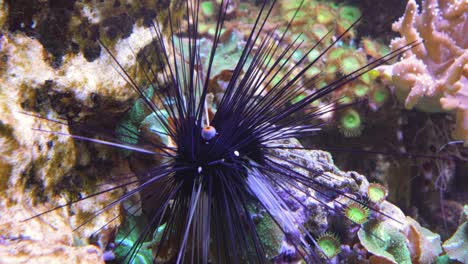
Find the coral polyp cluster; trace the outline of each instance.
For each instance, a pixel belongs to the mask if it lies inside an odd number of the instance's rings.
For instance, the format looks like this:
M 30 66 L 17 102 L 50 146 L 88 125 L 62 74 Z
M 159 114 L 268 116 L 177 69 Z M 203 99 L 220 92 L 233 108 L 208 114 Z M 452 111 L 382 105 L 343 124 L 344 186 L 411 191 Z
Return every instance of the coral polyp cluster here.
M 320 78 L 316 82 L 316 88 L 319 89 L 339 77 L 356 71 L 373 60 L 388 54 L 389 48 L 381 42 L 367 37 L 356 39 L 357 35 L 354 29 L 350 29 L 339 44 L 330 48 L 314 66 L 307 70 L 311 78 L 319 73 Z M 330 2 L 310 2 L 306 1 L 294 22 L 292 32 L 298 33 L 303 32 L 299 39 L 305 48 L 326 36 L 330 37 L 339 35 L 362 15 L 358 8 L 342 4 L 338 5 Z M 333 92 L 329 98 L 323 98 L 321 102 L 330 102 L 336 100 L 337 104 L 346 104 L 356 101 L 365 101 L 372 110 L 376 111 L 380 108 L 389 100 L 390 96 L 388 89 L 380 80 L 380 74 L 376 71 L 372 71 L 361 76 L 338 91 Z M 288 17 L 293 15 L 294 8 L 298 3 L 281 1 L 280 15 Z M 315 60 L 320 52 L 327 49 L 328 37 L 322 42 L 307 57 L 309 61 Z M 339 125 L 342 120 L 342 115 L 334 115 L 334 119 Z M 294 34 L 291 39 L 294 40 Z

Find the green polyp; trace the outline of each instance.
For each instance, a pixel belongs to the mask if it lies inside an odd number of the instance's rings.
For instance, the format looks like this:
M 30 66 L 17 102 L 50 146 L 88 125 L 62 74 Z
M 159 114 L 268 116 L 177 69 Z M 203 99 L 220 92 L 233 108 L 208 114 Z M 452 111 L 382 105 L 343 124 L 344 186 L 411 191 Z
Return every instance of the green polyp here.
M 338 102 L 341 104 L 348 104 L 352 102 L 352 99 L 350 97 L 346 96 L 345 96 L 341 98 L 340 98 Z
M 329 74 L 335 74 L 337 72 L 338 68 L 336 65 L 330 64 L 329 64 L 325 70 L 326 73 Z
M 307 73 L 305 73 L 307 77 L 313 77 L 315 76 L 321 72 L 319 68 L 315 67 L 311 67 L 305 72 Z
M 324 87 L 328 84 L 324 81 L 322 81 L 318 83 L 317 88 L 319 88 L 319 89 Z
M 207 33 L 209 31 L 210 27 L 210 26 L 206 24 L 201 24 L 201 22 L 198 26 L 198 31 L 201 33 Z
M 160 242 L 162 238 L 163 234 L 164 231 L 166 227 L 166 223 L 163 224 L 156 229 L 153 234 L 153 242 Z
M 370 73 L 368 72 L 365 73 L 359 77 L 360 80 L 366 84 L 370 84 L 371 80 L 371 78 L 372 78 Z
M 337 48 L 332 50 L 331 50 L 328 56 L 328 59 L 331 60 L 336 60 L 338 59 L 344 54 L 345 50 L 346 49 L 341 48 Z
M 356 84 L 354 87 L 354 94 L 359 97 L 362 97 L 366 95 L 369 91 L 370 90 L 368 86 L 363 84 Z
M 293 60 L 298 61 L 301 59 L 302 59 L 303 55 L 303 53 L 299 50 L 297 50 L 293 53 L 292 58 Z
M 216 29 L 214 28 L 209 28 L 208 30 L 208 34 L 212 36 L 214 36 L 216 32 Z
M 317 19 L 317 23 L 318 22 L 321 24 L 327 24 L 333 21 L 334 17 L 332 13 L 326 8 L 320 8 L 319 13 L 316 19 Z
M 340 120 L 339 129 L 342 134 L 346 137 L 356 137 L 360 135 L 362 130 L 362 121 L 360 115 L 356 110 L 352 109 L 348 109 L 344 111 L 344 112 L 341 116 Z
M 216 33 L 216 28 L 212 27 L 208 30 L 208 34 L 212 36 L 214 36 Z M 226 30 L 225 29 L 221 29 L 220 35 L 223 35 L 224 34 Z
M 369 198 L 373 201 L 378 202 L 376 201 L 381 201 L 385 196 L 385 192 L 382 190 L 378 188 L 370 188 L 369 191 Z
M 285 9 L 288 10 L 294 10 L 294 11 L 300 7 L 301 5 L 301 1 L 285 1 L 284 4 Z
M 359 62 L 358 59 L 352 56 L 348 56 L 350 57 L 345 57 L 341 62 L 341 68 L 344 74 L 349 74 L 357 70 L 361 67 Z
M 319 241 L 319 245 L 325 255 L 330 258 L 331 257 L 332 257 L 337 254 L 333 253 L 337 251 L 337 249 L 335 245 L 332 241 L 328 240 L 321 240 L 323 241 Z
M 379 184 L 375 183 L 371 183 L 368 188 L 368 196 L 371 201 L 376 203 L 380 203 L 381 202 L 386 198 L 387 192 L 385 187 Z
M 303 11 L 298 11 L 300 12 L 297 12 L 295 19 L 298 19 L 299 22 L 302 18 L 303 19 L 307 18 L 307 13 Z
M 213 3 L 214 2 L 208 1 L 200 3 L 200 7 L 201 11 L 204 16 L 211 17 L 214 15 L 214 8 L 215 8 Z
M 298 41 L 302 41 L 307 43 L 308 42 L 310 41 L 308 37 L 304 34 L 299 34 L 301 35 L 294 36 L 298 38 Z
M 232 31 L 222 29 L 221 34 L 225 39 L 222 44 L 218 45 L 211 69 L 211 76 L 215 77 L 221 73 L 225 70 L 233 70 L 241 56 L 243 51 L 239 44 L 243 42 L 244 38 L 243 34 L 239 31 L 234 30 Z M 199 53 L 205 56 L 209 56 L 211 51 L 206 48 L 210 47 L 211 43 L 209 42 L 201 42 L 205 39 L 201 39 L 200 46 L 201 49 L 207 49 L 203 52 Z M 207 69 L 210 60 L 206 59 L 203 64 L 204 64 L 204 69 Z M 250 65 L 249 64 L 252 58 L 251 57 L 247 57 L 246 65 Z M 213 27 L 213 35 L 215 30 Z
M 315 36 L 319 38 L 323 38 L 328 32 L 327 28 L 324 26 L 320 24 L 315 24 L 312 28 L 312 32 Z
M 129 113 L 130 114 L 130 118 L 134 123 L 138 123 L 142 121 L 146 116 L 147 114 L 145 110 L 147 109 L 146 102 L 141 98 L 137 100 L 135 104 L 132 108 Z M 146 98 L 150 101 L 154 94 L 154 90 L 153 86 L 150 86 L 146 89 L 145 94 Z
M 273 86 L 277 84 L 281 81 L 282 78 L 283 77 L 278 74 L 276 74 L 273 78 L 271 82 L 272 87 Z
M 311 62 L 318 58 L 320 56 L 321 52 L 316 49 L 312 50 L 307 56 L 307 57 L 309 60 Z
M 349 21 L 352 22 L 356 21 L 361 15 L 361 11 L 358 8 L 349 6 L 343 6 L 339 11 L 339 15 L 341 19 L 344 19 Z
M 312 101 L 310 105 L 314 107 L 319 107 L 321 103 L 320 99 L 317 99 L 313 101 L 313 103 Z
M 371 53 L 377 53 L 376 46 L 373 41 L 367 38 L 363 38 L 365 39 L 362 39 L 362 43 L 365 49 L 366 50 L 367 50 Z
M 341 121 L 343 126 L 348 129 L 355 129 L 361 126 L 361 119 L 359 113 L 355 110 L 349 109 L 346 114 L 342 117 Z
M 345 215 L 348 219 L 357 224 L 361 224 L 365 223 L 368 219 L 370 213 L 368 208 L 360 204 L 356 203 L 351 203 L 346 207 L 345 211 Z
M 342 28 L 347 29 L 351 27 L 352 23 L 351 21 L 345 20 L 340 20 L 342 21 L 338 21 L 338 23 Z
M 291 103 L 295 104 L 301 101 L 305 98 L 306 98 L 306 95 L 302 94 L 301 94 L 297 96 L 291 100 Z
M 374 69 L 371 70 L 367 73 L 365 74 L 368 74 L 372 80 L 374 80 L 380 76 L 380 72 L 378 70 Z
M 334 257 L 339 254 L 341 250 L 340 248 L 340 244 L 341 244 L 338 238 L 333 234 L 329 233 L 325 233 L 324 235 L 320 236 L 317 240 L 317 244 L 318 244 L 320 248 L 322 253 L 329 259 Z
M 387 98 L 387 94 L 385 90 L 379 89 L 374 92 L 374 96 L 373 97 L 376 103 L 381 103 L 385 102 Z
M 292 10 L 286 13 L 286 18 L 287 20 L 291 20 L 294 16 L 295 21 L 299 21 L 300 19 L 305 17 L 306 15 L 307 14 L 303 11 L 297 11 L 297 13 L 296 14 L 296 10 Z

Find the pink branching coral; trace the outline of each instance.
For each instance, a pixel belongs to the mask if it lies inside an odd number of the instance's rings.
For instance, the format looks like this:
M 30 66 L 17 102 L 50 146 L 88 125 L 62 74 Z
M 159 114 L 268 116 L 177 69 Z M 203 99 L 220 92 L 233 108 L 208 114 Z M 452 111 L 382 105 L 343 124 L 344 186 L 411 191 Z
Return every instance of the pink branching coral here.
M 405 53 L 400 61 L 392 65 L 379 68 L 391 81 L 395 86 L 395 93 L 404 103 L 406 108 L 410 109 L 414 107 L 427 112 L 456 112 L 456 127 L 452 135 L 455 139 L 468 140 L 468 36 L 468 2 L 464 0 L 423 0 L 420 12 L 415 0 L 409 0 L 404 15 L 392 25 L 393 30 L 400 33 L 401 37 L 393 40 L 390 47 L 394 50 L 416 41 L 424 42 L 420 45 Z

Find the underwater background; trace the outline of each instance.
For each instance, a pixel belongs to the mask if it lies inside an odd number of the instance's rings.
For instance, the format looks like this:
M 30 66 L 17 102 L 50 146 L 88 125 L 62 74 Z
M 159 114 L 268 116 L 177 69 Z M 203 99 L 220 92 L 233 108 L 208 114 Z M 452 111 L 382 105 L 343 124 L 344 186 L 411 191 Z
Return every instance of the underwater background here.
M 279 154 L 288 159 L 306 156 L 306 169 L 323 172 L 322 184 L 346 194 L 365 197 L 369 208 L 337 194 L 323 204 L 345 203 L 348 210 L 339 213 L 324 209 L 315 192 L 302 197 L 307 209 L 292 200 L 288 207 L 295 208 L 294 215 L 318 242 L 324 263 L 468 263 L 468 2 L 464 0 L 319 1 L 305 0 L 299 10 L 300 1 L 278 0 L 265 26 L 267 32 L 284 29 L 294 15 L 285 43 L 302 42 L 301 48 L 294 51 L 287 63 L 295 64 L 306 54 L 306 61 L 311 62 L 326 52 L 304 75 L 312 77 L 321 72 L 318 89 L 410 43 L 422 42 L 417 46 L 312 103 L 313 108 L 333 104 L 333 110 L 317 118 L 323 124 L 321 132 L 286 143 L 292 146 L 302 145 L 309 150 L 296 150 Z M 136 155 L 107 146 L 79 140 L 64 135 L 84 132 L 71 124 L 84 124 L 90 128 L 86 135 L 93 138 L 93 131 L 114 131 L 124 124 L 146 134 L 155 124 L 141 108 L 142 101 L 118 71 L 116 60 L 135 82 L 147 88 L 147 94 L 159 93 L 152 89 L 144 73 L 148 71 L 160 72 L 164 68 L 155 54 L 161 53 L 150 29 L 155 16 L 162 22 L 162 34 L 171 36 L 169 17 L 175 20 L 184 18 L 184 1 L 118 0 L 0 0 L 0 263 L 173 263 L 170 250 L 156 260 L 153 255 L 165 226 L 158 226 L 132 261 L 126 260 L 126 252 L 133 248 L 146 224 L 132 204 L 139 197 L 133 197 L 96 215 L 96 211 L 125 194 L 132 186 L 123 189 L 115 188 L 123 175 L 133 179 L 148 166 Z M 233 0 L 228 7 L 210 78 L 213 110 L 224 93 L 223 86 L 242 54 L 244 45 L 262 2 Z M 305 263 L 302 259 L 278 257 L 286 255 L 284 234 L 266 213 L 253 207 L 257 230 L 265 246 L 265 254 L 272 263 Z M 201 57 L 208 57 L 215 33 L 216 17 L 221 1 L 200 1 L 198 28 L 202 41 L 199 52 Z M 297 102 L 314 92 L 305 90 L 290 101 Z M 287 75 L 284 69 L 271 77 L 278 82 Z M 102 192 L 88 200 L 81 197 Z M 341 35 L 340 42 L 328 48 Z M 114 55 L 113 59 L 99 41 Z M 346 31 L 360 17 L 358 24 Z M 305 53 L 318 43 L 311 53 Z

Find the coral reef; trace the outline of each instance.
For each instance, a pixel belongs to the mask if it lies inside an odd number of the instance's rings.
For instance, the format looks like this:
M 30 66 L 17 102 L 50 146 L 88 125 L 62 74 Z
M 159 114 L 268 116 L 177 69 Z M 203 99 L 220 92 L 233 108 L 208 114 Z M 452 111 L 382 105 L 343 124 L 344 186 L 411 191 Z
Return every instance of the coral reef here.
M 405 13 L 392 27 L 394 31 L 400 32 L 401 37 L 393 40 L 391 44 L 392 49 L 395 50 L 413 42 L 421 42 L 421 44 L 404 54 L 401 60 L 390 66 L 382 66 L 380 70 L 391 82 L 395 87 L 395 92 L 398 98 L 404 102 L 406 108 L 410 109 L 414 107 L 427 112 L 437 112 L 442 111 L 456 113 L 456 127 L 452 134 L 455 139 L 468 140 L 468 42 L 464 33 L 468 27 L 468 3 L 464 1 L 436 0 L 425 0 L 422 4 L 422 10 L 418 11 L 418 6 L 415 0 L 410 0 L 407 5 Z
M 56 206 L 114 186 L 101 184 L 106 181 L 119 182 L 111 176 L 126 174 L 134 178 L 135 170 L 127 165 L 128 152 L 119 154 L 105 147 L 82 143 L 56 134 L 35 131 L 30 128 L 71 134 L 76 128 L 21 113 L 25 111 L 53 119 L 72 120 L 98 126 L 105 129 L 114 129 L 117 123 L 136 133 L 159 132 L 161 128 L 154 115 L 142 111 L 141 101 L 133 102 L 136 97 L 125 80 L 109 67 L 111 59 L 96 42 L 98 37 L 104 40 L 123 67 L 133 74 L 136 81 L 144 83 L 137 59 L 143 53 L 155 52 L 150 30 L 146 26 L 156 14 L 154 10 L 167 1 L 142 1 L 145 10 L 138 8 L 134 1 L 69 1 L 62 9 L 46 6 L 44 1 L 33 1 L 33 5 L 27 1 L 1 1 L 0 26 L 5 33 L 0 35 L 0 113 L 0 259 L 9 262 L 20 262 L 34 257 L 38 263 L 62 263 L 64 259 L 78 263 L 100 263 L 109 256 L 102 252 L 112 238 L 124 248 L 117 247 L 113 253 L 118 256 L 137 242 L 139 230 L 128 231 L 138 219 L 127 217 L 122 226 L 119 208 L 109 209 L 82 228 L 77 227 L 98 209 L 119 196 L 119 192 L 103 195 L 29 220 L 25 223 L 20 221 Z M 294 193 L 294 199 L 284 193 L 297 223 L 307 226 L 314 236 L 323 239 L 322 250 L 327 258 L 378 261 L 429 263 L 442 253 L 440 237 L 405 215 L 396 206 L 385 200 L 398 196 L 396 190 L 369 183 L 365 176 L 338 167 L 328 152 L 317 150 L 293 150 L 274 154 L 285 159 L 292 160 L 314 172 L 309 175 L 329 188 L 340 191 L 343 195 L 335 195 L 326 190 L 316 191 L 304 186 L 304 193 Z M 453 136 L 466 139 L 464 123 L 468 125 L 466 79 L 466 40 L 453 42 L 465 49 L 463 56 L 458 49 L 448 49 L 442 39 L 446 34 L 429 37 L 421 32 L 420 38 L 427 40 L 404 59 L 418 60 L 425 65 L 416 77 L 432 76 L 429 80 L 441 85 L 451 83 L 451 88 L 439 86 L 423 91 L 413 91 L 413 87 L 423 87 L 417 80 L 394 77 L 395 84 L 404 83 L 406 87 L 397 86 L 397 92 L 412 90 L 405 97 L 409 105 L 424 109 L 436 105 L 438 110 L 457 112 L 457 129 Z M 299 39 L 305 44 L 293 54 L 297 61 L 303 56 L 302 52 L 330 31 L 330 38 L 306 57 L 307 62 L 313 62 L 332 39 L 344 31 L 361 13 L 355 7 L 324 2 L 306 1 L 295 22 L 292 36 L 286 36 L 290 43 L 303 32 Z M 358 43 L 355 30 L 351 30 L 344 40 L 324 55 L 323 59 L 308 71 L 309 77 L 322 73 L 317 89 L 338 77 L 351 72 L 389 51 L 380 42 L 366 37 Z M 239 44 L 245 41 L 245 30 L 252 21 L 250 9 L 257 8 L 254 4 L 234 1 L 221 42 L 211 80 L 209 100 L 214 108 L 242 50 Z M 402 61 L 381 72 L 371 71 L 329 98 L 314 105 L 343 104 L 368 97 L 371 110 L 378 110 L 390 99 L 390 92 L 379 80 L 401 67 L 409 67 Z M 286 239 L 269 216 L 253 207 L 252 216 L 265 243 L 269 257 L 288 254 Z M 346 136 L 358 136 L 363 130 L 363 110 L 358 108 L 338 112 L 332 119 L 346 121 L 339 129 Z M 199 30 L 203 32 L 202 48 L 209 47 L 213 38 L 213 14 L 219 6 L 219 1 L 204 1 L 201 6 L 202 16 Z M 402 19 L 400 32 L 406 39 L 394 42 L 393 48 L 404 45 L 415 31 L 402 27 L 405 22 L 413 28 L 429 10 L 417 15 L 414 0 L 407 5 L 414 10 Z M 269 29 L 281 28 L 294 13 L 297 2 L 281 1 L 274 11 L 276 22 L 266 26 Z M 442 245 L 448 259 L 464 260 L 457 243 L 466 225 L 466 221 L 451 239 Z M 147 241 L 137 256 L 149 263 L 153 262 L 151 250 L 157 247 L 163 225 L 154 232 L 152 241 Z M 443 4 L 440 11 L 450 20 L 461 21 L 450 33 L 456 35 L 462 24 L 466 29 L 466 15 Z M 383 160 L 381 164 L 382 178 L 399 173 Z M 354 207 L 350 197 L 360 200 L 370 196 L 369 207 Z M 149 98 L 154 98 L 157 88 L 149 86 L 146 92 Z M 155 139 L 169 145 L 167 136 L 160 135 Z M 282 142 L 293 147 L 301 146 L 300 141 Z M 452 176 L 455 168 L 446 165 L 447 175 Z M 351 214 L 350 220 L 342 221 L 347 208 Z M 403 172 L 392 187 L 409 175 Z M 433 18 L 437 30 L 447 30 Z M 439 57 L 433 57 L 433 49 L 442 50 Z M 390 217 L 381 216 L 372 209 L 379 209 Z M 384 121 L 392 112 L 381 111 Z M 93 232 L 105 225 L 98 238 Z M 377 139 L 368 136 L 367 140 L 382 141 L 382 136 Z M 461 3 L 458 10 L 466 10 L 466 4 Z M 366 117 L 367 125 L 377 119 Z M 176 36 L 183 46 L 184 36 Z M 375 173 L 366 174 L 380 180 Z M 56 28 L 60 23 L 64 30 Z M 245 20 L 237 22 L 239 16 Z M 301 94 L 293 100 L 300 100 Z

